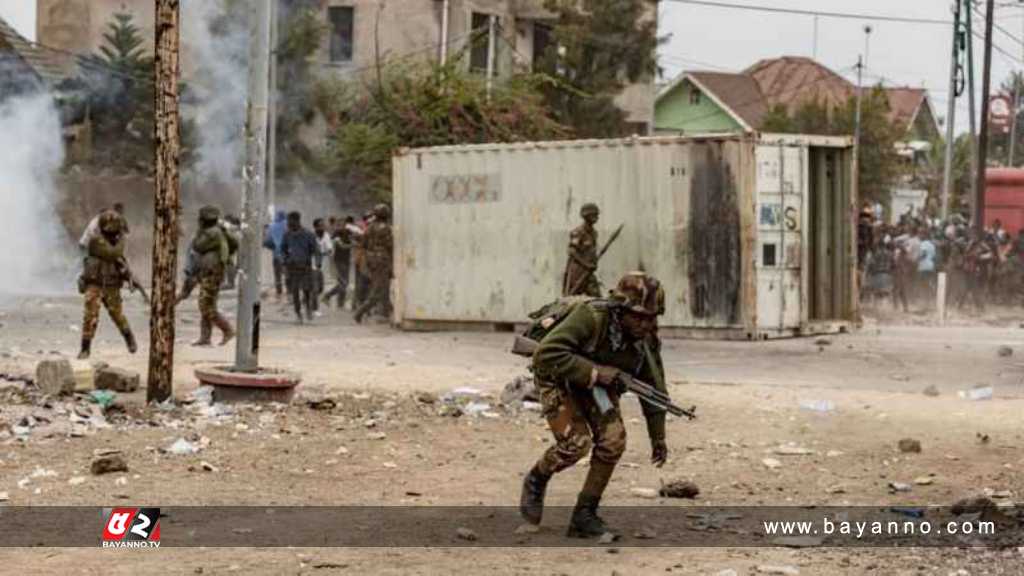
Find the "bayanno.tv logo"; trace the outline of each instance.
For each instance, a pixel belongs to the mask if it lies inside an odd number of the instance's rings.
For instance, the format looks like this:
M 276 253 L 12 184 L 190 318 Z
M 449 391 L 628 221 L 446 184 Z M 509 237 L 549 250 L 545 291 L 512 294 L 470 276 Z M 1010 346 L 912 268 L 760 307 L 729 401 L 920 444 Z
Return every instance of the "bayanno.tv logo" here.
M 120 508 L 103 508 L 104 525 L 102 541 L 102 548 L 158 548 L 160 544 L 160 527 L 159 523 L 160 513 L 160 508 L 135 508 L 124 507 Z

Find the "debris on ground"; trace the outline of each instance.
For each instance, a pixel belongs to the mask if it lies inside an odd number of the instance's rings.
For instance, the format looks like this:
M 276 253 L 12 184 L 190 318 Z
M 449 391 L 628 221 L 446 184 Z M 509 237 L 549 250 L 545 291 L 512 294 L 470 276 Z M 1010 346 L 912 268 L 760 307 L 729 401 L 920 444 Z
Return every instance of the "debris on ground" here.
M 613 543 L 619 540 L 621 538 L 618 534 L 611 532 L 606 532 L 600 536 L 597 541 L 598 545 L 604 545 Z M 617 553 L 617 550 L 613 553 Z
M 824 338 L 819 338 L 815 340 L 815 345 L 820 346 L 829 346 L 833 343 L 830 339 Z
M 500 396 L 501 404 L 509 408 L 521 407 L 526 401 L 535 402 L 539 401 L 539 393 L 532 375 L 521 375 L 514 379 L 505 386 Z
M 423 404 L 435 404 L 438 399 L 436 395 L 428 392 L 419 392 L 415 397 L 417 401 Z
M 101 475 L 116 472 L 128 472 L 128 465 L 121 456 L 116 454 L 96 458 L 91 462 L 90 470 L 93 475 Z
M 798 576 L 800 573 L 799 569 L 794 566 L 784 565 L 785 566 L 759 565 L 756 568 L 757 573 L 762 574 L 789 576 Z
M 836 408 L 834 403 L 829 400 L 802 400 L 798 403 L 801 409 L 820 413 L 828 413 L 834 411 Z
M 198 453 L 202 448 L 198 445 L 190 442 L 184 438 L 180 438 L 164 450 L 165 452 L 174 455 L 189 455 Z
M 699 495 L 700 491 L 698 486 L 693 482 L 681 480 L 675 480 L 668 483 L 663 483 L 659 491 L 659 496 L 670 498 L 679 498 L 692 499 Z
M 657 498 L 658 494 L 657 490 L 650 488 L 636 487 L 630 488 L 630 494 L 637 497 L 648 499 L 652 499 Z
M 777 469 L 782 466 L 779 460 L 772 458 L 766 458 L 762 460 L 762 464 L 766 467 L 770 469 Z
M 140 383 L 140 377 L 139 373 L 128 370 L 108 366 L 95 371 L 94 381 L 94 385 L 97 390 L 109 390 L 128 393 L 136 391 L 139 387 Z
M 990 437 L 988 434 L 976 433 L 976 439 L 979 444 L 986 445 L 990 443 Z
M 105 389 L 91 390 L 88 395 L 90 399 L 102 408 L 106 408 L 114 403 L 116 396 L 115 392 Z
M 909 484 L 901 482 L 890 482 L 888 484 L 889 492 L 893 494 L 898 493 L 903 493 L 912 491 L 912 486 Z
M 905 438 L 898 441 L 898 448 L 901 453 L 921 453 L 922 449 L 921 442 L 915 439 Z
M 1011 357 L 1013 354 L 1013 349 L 1009 346 L 1004 346 L 998 347 L 997 353 L 999 357 Z
M 940 395 L 938 388 L 934 385 L 930 385 L 923 390 L 923 395 L 931 397 L 936 397 Z
M 958 392 L 959 398 L 975 401 L 988 400 L 993 397 L 994 390 L 992 386 L 982 385 L 978 385 L 966 391 L 962 390 Z
M 332 398 L 327 397 L 308 401 L 307 400 L 307 405 L 310 409 L 320 411 L 330 411 L 337 407 L 337 402 Z
M 987 497 L 983 496 L 975 496 L 962 499 L 952 505 L 951 512 L 954 516 L 958 516 L 968 514 L 982 513 L 989 510 L 996 510 L 997 506 L 994 501 Z
M 517 527 L 514 532 L 516 534 L 535 534 L 540 532 L 540 526 L 538 525 L 528 523 L 524 523 Z
M 793 443 L 790 443 L 776 447 L 772 452 L 777 455 L 794 456 L 812 455 L 816 452 L 799 446 Z
M 915 479 L 914 484 L 921 486 L 926 486 L 934 484 L 934 477 L 928 476 L 923 476 Z
M 633 536 L 638 539 L 645 540 L 657 539 L 657 532 L 653 529 L 649 527 L 644 527 L 634 532 Z
M 477 541 L 478 539 L 476 532 L 468 528 L 463 527 L 459 527 L 456 531 L 456 536 L 460 539 L 467 541 Z
M 68 395 L 74 393 L 76 385 L 74 374 L 70 361 L 64 358 L 57 358 L 53 359 L 45 359 L 39 362 L 36 367 L 35 382 L 39 389 L 45 394 L 52 396 Z

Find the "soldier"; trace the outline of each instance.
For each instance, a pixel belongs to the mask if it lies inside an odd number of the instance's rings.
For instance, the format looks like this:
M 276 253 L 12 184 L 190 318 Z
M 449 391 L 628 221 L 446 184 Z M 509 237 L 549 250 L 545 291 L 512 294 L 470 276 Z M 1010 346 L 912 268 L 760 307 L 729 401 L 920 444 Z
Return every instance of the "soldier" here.
M 199 213 L 199 228 L 189 250 L 195 257 L 196 276 L 200 290 L 198 305 L 201 317 L 200 336 L 193 346 L 210 346 L 214 325 L 222 332 L 221 346 L 225 345 L 236 335 L 230 323 L 219 312 L 217 306 L 219 294 L 231 255 L 231 240 L 220 223 L 220 210 L 212 206 L 204 206 Z M 187 293 L 183 293 L 178 300 L 187 297 Z
M 581 299 L 541 341 L 533 357 L 533 366 L 545 415 L 556 442 L 548 449 L 527 475 L 523 484 L 520 505 L 521 514 L 529 523 L 540 524 L 546 486 L 552 475 L 570 467 L 591 452 L 590 466 L 571 519 L 568 536 L 587 537 L 604 534 L 609 531 L 597 512 L 601 497 L 626 446 L 626 433 L 618 403 L 622 391 L 618 374 L 626 372 L 662 391 L 666 390 L 657 329 L 657 316 L 664 312 L 664 294 L 658 281 L 642 272 L 635 272 L 624 275 L 609 299 Z M 652 450 L 651 463 L 660 468 L 667 459 L 664 410 L 642 403 Z M 613 408 L 603 415 L 593 396 L 594 386 L 605 387 Z
M 111 318 L 122 334 L 130 353 L 134 354 L 137 350 L 137 343 L 122 309 L 122 300 L 120 291 L 126 280 L 126 269 L 124 263 L 124 255 L 125 245 L 122 226 L 123 217 L 113 210 L 103 212 L 97 219 L 98 233 L 89 238 L 83 271 L 79 281 L 80 290 L 84 296 L 84 309 L 81 346 L 79 359 L 88 359 L 91 353 L 91 344 L 96 332 L 101 305 L 106 308 Z
M 374 219 L 367 231 L 365 237 L 366 255 L 366 266 L 370 282 L 369 295 L 356 311 L 354 317 L 357 323 L 361 323 L 363 317 L 377 305 L 381 305 L 386 316 L 390 316 L 390 282 L 393 270 L 393 238 L 390 222 L 390 208 L 384 204 L 380 204 L 374 208 Z
M 589 203 L 582 205 L 580 214 L 585 222 L 571 232 L 568 253 L 568 259 L 563 279 L 562 296 L 586 295 L 600 298 L 600 285 L 595 275 L 597 268 L 597 253 L 598 233 L 594 227 L 599 218 L 600 211 L 596 204 Z

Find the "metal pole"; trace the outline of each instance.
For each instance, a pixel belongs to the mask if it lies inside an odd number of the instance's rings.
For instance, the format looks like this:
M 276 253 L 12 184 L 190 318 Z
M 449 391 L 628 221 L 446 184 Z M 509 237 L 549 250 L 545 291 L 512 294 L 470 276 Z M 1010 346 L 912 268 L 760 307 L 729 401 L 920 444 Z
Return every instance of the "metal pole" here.
M 266 148 L 268 113 L 269 44 L 271 33 L 271 0 L 257 0 L 250 14 L 249 84 L 248 89 L 249 98 L 245 131 L 247 156 L 243 172 L 244 188 L 242 238 L 240 253 L 241 278 L 238 311 L 238 331 L 235 369 L 252 373 L 258 369 L 259 332 L 260 322 L 260 278 L 263 225 L 265 220 Z
M 863 56 L 859 56 L 857 67 L 857 93 L 855 118 L 854 161 L 854 172 L 857 176 L 859 182 L 859 163 L 861 135 L 862 106 L 863 94 L 862 80 L 863 72 Z
M 179 234 L 180 188 L 179 170 L 180 150 L 179 78 L 180 64 L 180 11 L 178 0 L 156 0 L 155 5 L 155 123 L 154 138 L 155 142 L 154 239 L 153 245 L 150 336 L 150 346 L 147 381 L 147 402 L 162 402 L 171 397 L 173 389 L 173 364 L 175 333 L 175 283 Z
M 984 220 L 986 185 L 987 154 L 989 123 L 989 105 L 991 85 L 991 74 L 994 15 L 994 0 L 987 0 L 986 7 L 985 39 L 982 86 L 981 121 L 979 140 L 977 176 L 977 195 L 974 210 L 975 228 L 980 235 L 984 229 Z
M 942 197 L 942 217 L 945 221 L 948 217 L 952 181 L 954 154 L 956 99 L 956 79 L 959 48 L 958 43 L 960 28 L 960 2 L 957 0 L 954 12 L 948 100 L 946 123 L 946 148 L 945 152 Z
M 1009 146 L 1007 166 L 1013 168 L 1015 155 L 1015 143 L 1017 131 L 1017 102 L 1019 102 L 1019 77 L 1015 74 L 1010 74 L 1014 83 L 1013 98 L 1013 102 L 1011 108 L 1012 117 L 1009 138 Z
M 974 54 L 973 47 L 974 43 L 972 10 L 969 3 L 966 13 L 966 27 L 965 40 L 967 44 L 967 75 L 970 122 L 970 170 L 972 175 L 977 173 L 977 130 L 975 82 L 974 73 Z M 977 194 L 976 182 L 974 178 L 968 178 L 970 185 L 970 190 L 972 201 L 976 201 Z
M 277 147 L 276 149 L 278 111 L 277 107 L 278 93 L 278 56 L 279 34 L 278 26 L 279 0 L 271 0 L 271 7 L 270 52 L 271 56 L 269 66 L 269 95 L 268 99 L 269 123 L 267 151 L 267 204 L 271 207 L 276 206 L 276 165 Z
M 496 16 L 490 15 L 488 23 L 488 50 L 487 61 L 486 84 L 486 89 L 487 99 L 490 100 L 493 84 L 493 80 L 495 64 L 495 38 Z
M 449 20 L 450 4 L 449 0 L 443 0 L 442 9 L 441 42 L 440 64 L 443 66 L 447 63 L 448 45 L 449 37 Z
M 812 55 L 813 59 L 817 60 L 818 50 L 818 42 L 819 22 L 819 18 L 816 14 L 813 19 L 813 42 Z

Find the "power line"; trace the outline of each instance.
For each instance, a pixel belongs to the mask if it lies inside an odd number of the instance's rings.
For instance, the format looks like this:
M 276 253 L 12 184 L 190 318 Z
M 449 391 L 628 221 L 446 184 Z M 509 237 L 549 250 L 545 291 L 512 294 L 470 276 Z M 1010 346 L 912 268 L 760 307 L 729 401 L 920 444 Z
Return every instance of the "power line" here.
M 950 26 L 952 21 L 934 19 L 918 18 L 872 14 L 831 12 L 807 10 L 757 5 L 748 5 L 706 0 L 669 0 L 678 3 L 741 10 L 798 15 L 824 17 L 829 18 L 892 22 Z

